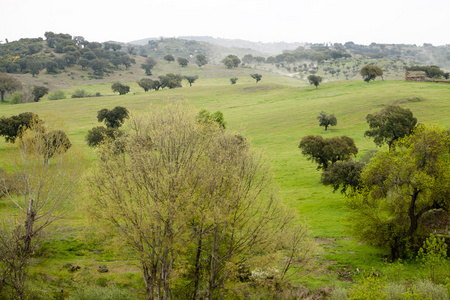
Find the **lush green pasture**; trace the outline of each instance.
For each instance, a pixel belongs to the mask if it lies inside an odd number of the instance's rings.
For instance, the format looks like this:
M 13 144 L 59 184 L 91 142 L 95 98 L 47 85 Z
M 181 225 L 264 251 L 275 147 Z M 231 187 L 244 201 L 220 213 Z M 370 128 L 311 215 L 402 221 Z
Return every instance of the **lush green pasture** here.
M 219 109 L 224 114 L 228 130 L 239 131 L 250 140 L 255 147 L 261 149 L 271 163 L 281 198 L 304 219 L 310 224 L 312 234 L 321 245 L 316 273 L 308 278 L 309 283 L 315 285 L 328 285 L 343 268 L 352 272 L 357 269 L 383 268 L 383 251 L 354 241 L 346 235 L 344 219 L 346 213 L 343 196 L 332 192 L 332 188 L 320 185 L 320 172 L 316 170 L 316 166 L 301 155 L 298 145 L 301 138 L 306 135 L 322 135 L 326 137 L 346 135 L 354 138 L 361 155 L 375 148 L 373 141 L 363 136 L 368 127 L 365 119 L 366 115 L 391 104 L 397 104 L 412 110 L 420 123 L 436 122 L 450 129 L 450 85 L 446 84 L 378 80 L 369 84 L 362 81 L 338 81 L 320 85 L 318 90 L 301 81 L 286 77 L 273 77 L 265 74 L 257 85 L 248 74 L 240 76 L 237 85 L 230 85 L 229 77 L 201 78 L 191 87 L 185 82 L 183 88 L 145 92 L 134 82 L 123 82 L 131 85 L 131 93 L 121 96 L 117 95 L 50 101 L 44 98 L 41 102 L 16 105 L 0 105 L 0 115 L 8 116 L 31 110 L 41 116 L 49 113 L 65 120 L 72 143 L 84 149 L 89 159 L 94 160 L 94 151 L 86 146 L 84 137 L 89 129 L 99 125 L 95 114 L 102 108 L 111 108 L 121 105 L 136 113 L 149 108 L 149 104 L 163 104 L 169 101 L 186 101 L 198 109 L 205 108 L 213 112 Z M 81 235 L 76 235 L 73 229 L 87 227 L 89 223 L 80 209 L 76 209 L 65 221 L 64 227 L 72 230 L 67 243 L 76 245 L 70 249 L 61 241 L 54 239 L 56 258 L 48 260 L 54 268 L 47 269 L 55 278 L 68 271 L 58 271 L 67 261 L 88 267 L 103 261 L 111 266 L 110 280 L 126 281 L 127 276 L 136 279 L 128 267 L 128 262 L 118 263 L 115 258 L 110 259 L 94 252 L 98 247 L 105 248 L 107 253 L 112 253 L 106 246 L 79 245 L 77 240 Z M 338 125 L 325 131 L 318 125 L 317 116 L 322 110 L 337 117 Z M 96 83 L 75 86 L 93 93 L 110 94 L 110 82 Z M 5 150 L 5 142 L 0 140 L 0 156 Z M 88 199 L 79 199 L 80 203 L 88 202 Z M 130 274 L 122 278 L 119 273 Z M 43 268 L 38 272 L 47 272 Z

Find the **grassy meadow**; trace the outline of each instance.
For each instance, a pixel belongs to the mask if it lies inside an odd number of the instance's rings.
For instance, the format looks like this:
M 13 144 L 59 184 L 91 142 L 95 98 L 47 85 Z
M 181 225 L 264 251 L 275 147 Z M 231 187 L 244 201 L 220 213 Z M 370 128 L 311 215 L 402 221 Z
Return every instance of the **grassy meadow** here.
M 378 111 L 387 105 L 396 104 L 411 110 L 420 123 L 437 123 L 450 129 L 450 85 L 425 82 L 407 82 L 400 80 L 377 80 L 368 84 L 363 81 L 336 81 L 321 84 L 317 90 L 302 80 L 262 72 L 263 78 L 258 84 L 248 75 L 252 70 L 241 70 L 239 74 L 233 75 L 233 71 L 223 69 L 219 75 L 210 70 L 218 66 L 205 66 L 206 75 L 210 71 L 210 75 L 200 77 L 191 88 L 185 80 L 182 88 L 144 92 L 135 82 L 143 76 L 136 76 L 138 70 L 126 71 L 135 73 L 130 77 L 123 75 L 122 83 L 130 85 L 131 93 L 121 96 L 112 94 L 110 86 L 113 80 L 92 81 L 86 82 L 65 78 L 66 82 L 49 80 L 49 84 L 69 92 L 80 88 L 92 94 L 100 92 L 103 96 L 49 101 L 46 95 L 40 102 L 14 105 L 0 104 L 0 116 L 9 116 L 29 111 L 36 113 L 42 117 L 48 114 L 64 120 L 71 143 L 82 148 L 91 163 L 95 158 L 95 151 L 86 146 L 84 138 L 90 128 L 101 125 L 96 120 L 97 111 L 103 108 L 111 108 L 121 105 L 135 113 L 148 109 L 150 104 L 162 105 L 168 101 L 186 101 L 195 108 L 223 112 L 228 130 L 238 131 L 251 141 L 253 146 L 263 151 L 271 164 L 281 199 L 309 223 L 312 235 L 319 245 L 315 270 L 304 278 L 302 283 L 312 287 L 342 285 L 342 281 L 357 274 L 356 269 L 363 271 L 373 268 L 382 269 L 388 266 L 384 262 L 385 251 L 354 241 L 346 232 L 345 219 L 346 211 L 343 196 L 320 184 L 320 171 L 316 171 L 316 165 L 305 158 L 297 146 L 304 135 L 322 135 L 326 137 L 347 135 L 353 138 L 359 149 L 359 157 L 376 148 L 372 140 L 364 137 L 364 133 L 368 128 L 365 118 L 367 114 Z M 94 282 L 107 281 L 123 287 L 142 284 L 139 269 L 127 255 L 122 252 L 117 258 L 113 242 L 105 238 L 96 238 L 92 231 L 81 233 L 80 229 L 93 228 L 84 210 L 89 201 L 82 192 L 66 218 L 59 223 L 66 231 L 57 233 L 46 245 L 53 255 L 45 258 L 44 263 L 34 269 L 34 276 L 40 276 L 55 286 L 64 286 L 70 279 L 76 284 L 85 284 L 87 279 Z M 336 115 L 338 122 L 337 126 L 331 127 L 326 131 L 318 125 L 317 117 L 321 111 Z M 70 273 L 63 266 L 70 263 L 83 267 L 82 272 Z M 100 264 L 108 265 L 110 272 L 100 276 L 95 269 Z M 171 67 L 179 69 L 187 74 L 201 72 L 195 65 L 187 68 Z M 0 139 L 0 163 L 8 146 Z M 237 84 L 231 86 L 229 78 L 234 76 L 239 77 Z M 164 64 L 155 73 L 161 74 L 167 71 Z M 114 80 L 121 80 L 116 73 Z

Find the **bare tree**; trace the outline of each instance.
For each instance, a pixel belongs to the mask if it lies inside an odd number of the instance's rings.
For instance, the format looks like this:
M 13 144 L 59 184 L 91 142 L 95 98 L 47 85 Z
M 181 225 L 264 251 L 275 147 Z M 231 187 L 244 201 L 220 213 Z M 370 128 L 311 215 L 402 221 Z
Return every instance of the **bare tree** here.
M 101 147 L 97 170 L 90 179 L 91 191 L 95 204 L 91 211 L 95 217 L 114 226 L 126 241 L 140 261 L 146 285 L 148 299 L 172 299 L 171 284 L 176 276 L 183 276 L 193 280 L 184 294 L 193 299 L 216 299 L 224 297 L 228 280 L 236 275 L 236 271 L 255 256 L 270 250 L 275 251 L 277 239 L 292 220 L 292 215 L 285 214 L 281 204 L 272 192 L 270 173 L 263 157 L 251 149 L 248 142 L 241 136 L 227 132 L 215 122 L 198 122 L 196 111 L 180 105 L 167 105 L 163 108 L 152 107 L 151 112 L 145 115 L 131 117 L 127 134 L 123 135 L 115 145 L 105 145 Z
M 15 225 L 8 230 L 4 227 L 0 234 L 0 242 L 1 252 L 0 263 L 9 276 L 14 276 L 14 280 L 6 281 L 7 289 L 14 292 L 14 299 L 23 299 L 25 291 L 26 267 L 33 253 L 36 239 L 42 231 L 65 214 L 69 204 L 74 195 L 74 191 L 80 178 L 82 167 L 82 161 L 81 154 L 75 149 L 69 149 L 71 145 L 63 130 L 51 130 L 51 126 L 36 119 L 24 133 L 17 139 L 15 144 L 10 145 L 11 149 L 7 153 L 7 167 L 14 175 L 15 183 L 11 189 L 11 184 L 6 181 L 6 175 L 0 178 L 1 191 L 6 198 L 8 208 L 14 211 L 14 214 L 3 216 L 3 220 Z M 60 124 L 56 127 L 61 128 Z

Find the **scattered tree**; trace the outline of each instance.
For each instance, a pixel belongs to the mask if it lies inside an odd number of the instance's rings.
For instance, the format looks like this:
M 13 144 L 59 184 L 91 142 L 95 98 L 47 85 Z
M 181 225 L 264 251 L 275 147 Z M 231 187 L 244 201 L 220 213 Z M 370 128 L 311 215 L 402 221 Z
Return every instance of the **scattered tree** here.
M 4 117 L 0 117 L 0 135 L 5 136 L 6 142 L 15 143 L 16 138 L 20 138 L 22 134 L 26 129 L 30 128 L 33 122 L 42 122 L 37 115 L 31 112 L 26 112 L 20 114 L 16 116 L 12 116 L 8 118 Z
M 173 55 L 169 54 L 165 55 L 163 59 L 169 63 L 174 61 L 175 59 Z
M 122 132 L 116 128 L 109 127 L 97 126 L 88 131 L 88 133 L 85 138 L 86 141 L 89 147 L 96 147 L 106 140 L 113 141 L 118 137 L 122 135 Z
M 198 77 L 196 74 L 195 76 L 191 75 L 187 75 L 183 77 L 189 82 L 191 88 L 192 84 L 193 83 L 198 79 Z
M 376 80 L 374 79 L 378 76 L 383 76 L 383 72 L 382 69 L 377 66 L 373 65 L 366 65 L 361 68 L 360 73 L 364 80 L 365 81 L 368 83 L 372 80 Z
M 256 84 L 257 83 L 261 80 L 262 76 L 261 74 L 256 73 L 254 74 L 250 74 L 251 77 L 256 80 Z
M 32 93 L 34 97 L 33 100 L 34 102 L 38 102 L 42 97 L 48 93 L 48 88 L 43 86 L 34 86 L 33 89 Z
M 319 85 L 322 81 L 323 80 L 321 76 L 313 75 L 309 75 L 307 78 L 310 84 L 315 86 L 316 88 L 317 90 Z
M 159 87 L 163 88 L 167 87 L 170 89 L 171 89 L 183 86 L 181 85 L 183 77 L 182 76 L 178 74 L 169 73 L 165 75 L 158 76 L 160 84 Z
M 257 262 L 251 258 L 280 250 L 290 258 L 291 245 L 305 245 L 304 239 L 293 238 L 288 244 L 284 237 L 293 236 L 285 231 L 294 221 L 272 194 L 270 181 L 265 164 L 251 150 L 245 139 L 221 129 L 212 123 L 199 123 L 195 112 L 185 107 L 168 105 L 152 109 L 148 114 L 132 121 L 133 128 L 120 138 L 124 151 L 118 154 L 114 147 L 107 145 L 100 146 L 98 166 L 89 180 L 94 206 L 89 210 L 98 220 L 113 227 L 141 264 L 148 299 L 160 298 L 169 299 L 175 293 L 173 279 L 175 273 L 189 281 L 180 295 L 190 295 L 197 300 L 202 290 L 205 299 L 224 298 L 233 295 L 228 293 L 230 282 L 234 276 L 238 276 L 237 270 L 245 266 L 254 267 Z M 296 257 L 303 257 L 302 247 L 295 246 L 293 252 Z M 295 230 L 297 237 L 305 236 L 305 229 Z M 176 263 L 182 258 L 182 268 Z
M 227 68 L 231 68 L 230 69 L 234 67 L 238 67 L 241 62 L 241 60 L 235 55 L 228 55 L 227 57 L 222 60 L 222 61 Z
M 200 110 L 197 116 L 197 120 L 201 123 L 205 123 L 216 122 L 221 128 L 225 129 L 226 127 L 226 123 L 222 112 L 218 111 L 212 114 L 207 110 L 205 109 L 201 109 L 203 110 Z
M 25 130 L 12 147 L 11 151 L 7 151 L 5 163 L 19 184 L 16 189 L 10 190 L 4 180 L 0 179 L 0 185 L 3 185 L 2 191 L 13 212 L 9 212 L 1 216 L 3 223 L 0 230 L 0 269 L 6 273 L 1 274 L 2 288 L 6 289 L 13 299 L 25 299 L 28 275 L 28 269 L 35 253 L 40 247 L 38 241 L 41 233 L 52 225 L 65 214 L 70 207 L 69 204 L 76 194 L 75 190 L 82 174 L 82 156 L 74 149 L 67 150 L 70 144 L 59 123 L 55 126 L 59 130 L 51 130 L 48 123 L 33 121 L 29 129 Z
M 237 77 L 234 77 L 230 78 L 231 85 L 232 84 L 236 84 L 238 79 Z
M 358 150 L 352 138 L 346 136 L 329 138 L 325 139 L 321 136 L 316 136 L 310 135 L 302 138 L 299 147 L 302 151 L 302 154 L 308 157 L 308 159 L 318 164 L 317 169 L 327 170 L 330 165 L 335 163 L 338 161 L 346 161 L 357 154 Z
M 145 61 L 145 63 L 141 64 L 141 68 L 145 70 L 145 74 L 149 76 L 152 75 L 151 68 L 152 70 L 157 63 L 157 62 L 154 58 L 148 57 Z
M 20 81 L 19 81 L 13 77 L 5 73 L 0 73 L 0 91 L 1 101 L 3 104 L 4 100 L 4 96 L 6 92 L 10 93 L 15 91 L 21 89 L 21 85 Z
M 364 162 L 358 162 L 354 160 L 348 160 L 344 161 L 338 161 L 332 164 L 325 170 L 323 172 L 321 176 L 321 180 L 322 184 L 327 185 L 333 185 L 333 193 L 339 189 L 340 189 L 340 192 L 344 194 L 348 192 L 353 193 L 360 191 L 362 187 L 361 176 L 365 166 Z
M 417 120 L 409 109 L 404 109 L 398 106 L 389 106 L 376 113 L 367 115 L 366 119 L 369 124 L 370 129 L 365 132 L 364 136 L 375 138 L 374 141 L 377 146 L 381 146 L 387 142 L 390 150 L 392 148 L 395 141 L 411 134 L 417 124 Z
M 115 92 L 119 92 L 119 95 L 123 95 L 128 93 L 130 91 L 130 87 L 126 85 L 124 85 L 119 82 L 114 82 L 111 87 L 114 93 Z
M 337 120 L 334 114 L 328 115 L 323 111 L 322 111 L 317 118 L 318 119 L 320 123 L 319 126 L 323 126 L 325 127 L 325 131 L 327 130 L 328 126 L 336 126 L 337 124 Z
M 145 92 L 146 92 L 151 89 L 153 89 L 154 83 L 155 82 L 151 79 L 147 78 L 144 78 L 139 81 L 138 80 L 138 85 L 142 88 L 143 88 Z
M 417 250 L 431 230 L 423 221 L 423 216 L 433 210 L 440 209 L 448 212 L 450 205 L 450 162 L 447 157 L 450 146 L 450 136 L 447 130 L 438 126 L 427 126 L 419 125 L 411 135 L 398 140 L 399 146 L 392 151 L 380 151 L 372 158 L 362 174 L 362 189 L 360 193 L 349 200 L 349 205 L 352 210 L 351 217 L 351 223 L 354 235 L 367 242 L 390 249 L 392 260 L 405 256 L 408 251 Z
M 189 62 L 188 59 L 180 57 L 178 57 L 177 60 L 178 64 L 182 67 L 186 67 L 187 66 Z
M 98 122 L 102 122 L 104 121 L 107 128 L 119 128 L 124 123 L 125 119 L 129 118 L 129 113 L 128 111 L 125 107 L 117 106 L 111 110 L 105 108 L 98 111 L 97 116 Z
M 207 64 L 208 62 L 205 55 L 201 54 L 198 54 L 196 57 L 196 63 L 199 67 L 203 67 L 202 66 Z

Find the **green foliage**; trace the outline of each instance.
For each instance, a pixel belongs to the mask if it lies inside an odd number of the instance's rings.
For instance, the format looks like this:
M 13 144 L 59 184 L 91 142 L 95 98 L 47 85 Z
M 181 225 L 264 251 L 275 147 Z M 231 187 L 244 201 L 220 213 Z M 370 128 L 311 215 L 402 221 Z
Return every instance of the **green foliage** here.
M 197 56 L 196 54 L 196 63 L 199 67 L 203 67 L 202 66 L 207 64 L 208 62 L 206 56 L 202 54 L 198 54 Z
M 322 81 L 323 80 L 321 76 L 313 75 L 309 75 L 307 78 L 309 82 L 311 85 L 315 85 L 317 90 L 319 85 Z
M 334 163 L 322 172 L 321 179 L 322 184 L 327 185 L 333 185 L 333 193 L 339 189 L 341 193 L 345 193 L 350 190 L 352 192 L 356 192 L 362 188 L 361 177 L 362 172 L 365 166 L 365 164 L 361 162 L 357 162 L 353 160 L 349 160 L 345 161 L 338 161 Z
M 104 121 L 107 128 L 119 128 L 124 123 L 125 119 L 129 118 L 129 113 L 128 111 L 125 107 L 117 106 L 110 110 L 105 108 L 100 110 L 97 114 L 97 118 L 98 122 L 102 122 Z
M 96 147 L 106 140 L 114 141 L 116 138 L 122 135 L 122 132 L 120 131 L 116 128 L 108 127 L 106 128 L 102 126 L 97 126 L 88 131 L 88 133 L 85 138 L 86 141 L 89 147 Z
M 225 129 L 226 127 L 226 122 L 224 121 L 224 117 L 222 112 L 218 111 L 212 114 L 207 110 L 205 109 L 201 109 L 203 110 L 200 110 L 197 116 L 197 120 L 201 123 L 205 123 L 216 122 L 221 128 Z
M 328 126 L 336 126 L 337 124 L 337 118 L 333 115 L 335 114 L 328 115 L 323 111 L 322 111 L 317 118 L 320 121 L 319 126 L 323 126 L 325 127 L 325 131 L 327 130 Z
M 442 283 L 444 279 L 448 277 L 449 273 L 449 264 L 447 260 L 447 245 L 445 242 L 444 238 L 440 238 L 430 233 L 430 236 L 424 241 L 423 245 L 419 250 L 417 256 L 418 260 L 422 265 L 425 277 L 430 279 L 433 283 Z
M 182 57 L 178 57 L 177 60 L 178 64 L 182 67 L 186 67 L 188 65 L 189 61 L 188 59 Z
M 153 89 L 154 85 L 154 81 L 148 78 L 142 78 L 142 79 L 138 81 L 138 85 L 142 88 L 143 88 L 145 92 L 146 92 L 151 89 Z
M 232 84 L 236 84 L 238 79 L 237 77 L 234 77 L 230 78 L 231 85 Z
M 71 98 L 81 98 L 90 97 L 90 94 L 85 91 L 86 90 L 80 89 L 76 89 L 71 96 Z
M 376 300 L 387 299 L 387 295 L 385 291 L 386 287 L 378 276 L 372 271 L 368 276 L 363 277 L 362 283 L 358 284 L 348 291 L 349 296 L 348 299 L 351 300 Z
M 55 90 L 51 92 L 50 92 L 48 96 L 48 99 L 51 100 L 55 100 L 66 99 L 66 96 L 64 91 L 60 90 Z
M 364 80 L 365 81 L 368 83 L 372 80 L 376 80 L 374 79 L 379 76 L 383 76 L 383 72 L 380 67 L 373 65 L 366 65 L 361 68 L 360 73 Z
M 432 78 L 440 78 L 444 76 L 445 74 L 445 72 L 439 68 L 440 67 L 434 65 L 430 66 L 421 66 L 415 65 L 417 66 L 406 67 L 404 68 L 408 71 L 423 71 L 425 72 L 427 77 Z
M 321 136 L 308 135 L 302 138 L 300 142 L 299 148 L 302 149 L 302 154 L 308 157 L 308 159 L 318 164 L 317 170 L 322 169 L 326 170 L 330 165 L 339 161 L 344 161 L 349 160 L 352 156 L 356 156 L 358 150 L 352 138 L 346 136 L 329 138 L 325 139 Z
M 168 54 L 164 56 L 163 59 L 168 62 L 169 62 L 169 63 L 174 61 L 175 59 L 173 55 L 169 54 Z
M 132 300 L 136 298 L 127 290 L 112 286 L 113 287 L 95 287 L 81 288 L 76 290 L 66 299 L 69 300 Z
M 13 92 L 21 88 L 21 84 L 18 80 L 11 76 L 3 73 L 0 73 L 0 90 L 1 102 L 4 102 L 4 96 L 8 91 L 8 93 Z
M 184 77 L 189 83 L 191 87 L 193 82 L 194 83 L 198 78 L 198 76 L 196 75 L 188 75 L 184 76 Z
M 6 142 L 14 143 L 16 138 L 20 137 L 23 131 L 27 130 L 31 126 L 33 122 L 43 122 L 39 119 L 38 115 L 31 112 L 26 112 L 18 115 L 9 117 L 10 118 L 2 117 L 0 119 L 0 135 L 5 136 Z
M 228 69 L 229 67 L 229 69 L 238 67 L 241 62 L 241 60 L 235 55 L 229 55 L 223 59 L 222 62 Z
M 160 87 L 163 88 L 167 87 L 170 89 L 171 89 L 183 86 L 181 84 L 183 78 L 182 76 L 178 74 L 169 73 L 165 75 L 158 76 L 160 84 Z
M 34 102 L 38 102 L 44 95 L 48 93 L 48 88 L 43 86 L 34 86 L 32 92 L 33 96 L 34 96 L 33 100 Z
M 24 102 L 25 98 L 24 100 L 24 94 L 21 92 L 14 92 L 11 97 L 9 101 L 10 101 L 11 104 L 18 104 Z
M 111 88 L 113 91 L 114 92 L 119 92 L 119 95 L 123 95 L 128 93 L 130 91 L 130 87 L 119 82 L 116 82 L 112 84 Z
M 262 76 L 261 74 L 256 73 L 254 74 L 250 74 L 251 77 L 256 80 L 256 84 L 257 83 L 261 80 Z
M 363 188 L 360 195 L 352 198 L 349 202 L 352 212 L 350 217 L 353 233 L 359 238 L 370 243 L 388 248 L 391 252 L 391 260 L 404 257 L 411 251 L 418 249 L 425 234 L 431 232 L 420 220 L 424 214 L 434 209 L 441 209 L 448 211 L 450 205 L 449 201 L 450 189 L 450 161 L 446 158 L 450 144 L 450 135 L 445 129 L 438 126 L 426 126 L 420 125 L 415 130 L 413 134 L 398 141 L 399 148 L 389 152 L 380 152 L 372 159 L 363 172 L 362 176 Z
M 392 148 L 395 141 L 411 134 L 417 123 L 417 120 L 409 109 L 404 109 L 398 106 L 392 106 L 388 106 L 380 111 L 372 114 L 368 114 L 366 118 L 370 129 L 365 132 L 364 136 L 375 138 L 374 141 L 377 146 L 381 146 L 387 142 L 390 150 Z
M 145 74 L 149 76 L 152 75 L 151 69 L 152 69 L 156 66 L 157 62 L 154 58 L 150 57 L 148 57 L 147 59 L 146 57 L 145 63 L 141 64 L 141 68 L 145 70 Z

